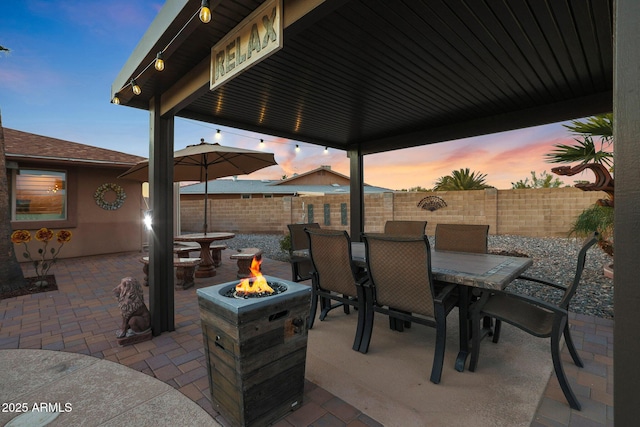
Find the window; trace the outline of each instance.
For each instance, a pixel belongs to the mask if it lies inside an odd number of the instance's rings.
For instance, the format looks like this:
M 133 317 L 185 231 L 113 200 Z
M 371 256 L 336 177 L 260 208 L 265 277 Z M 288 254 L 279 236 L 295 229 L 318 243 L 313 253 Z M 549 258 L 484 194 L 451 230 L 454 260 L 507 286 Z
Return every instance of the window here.
M 273 198 L 273 194 L 265 193 L 264 195 L 263 193 L 263 198 Z
M 251 194 L 241 194 L 241 199 L 249 199 L 253 198 L 251 196 Z
M 35 221 L 66 220 L 68 203 L 67 196 L 67 173 L 63 171 L 27 169 L 19 169 L 13 171 L 12 181 L 13 185 L 12 192 L 12 221 Z

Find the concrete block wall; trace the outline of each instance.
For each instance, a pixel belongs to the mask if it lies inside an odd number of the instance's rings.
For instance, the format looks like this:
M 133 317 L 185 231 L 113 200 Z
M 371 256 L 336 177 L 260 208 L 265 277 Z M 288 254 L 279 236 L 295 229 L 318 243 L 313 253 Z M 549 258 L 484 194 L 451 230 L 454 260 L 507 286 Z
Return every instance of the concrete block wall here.
M 436 223 L 490 224 L 489 234 L 510 234 L 539 237 L 550 236 L 567 236 L 572 223 L 581 211 L 594 204 L 596 200 L 606 196 L 601 192 L 586 192 L 570 187 L 553 189 L 501 190 L 491 189 L 471 191 L 382 193 L 365 195 L 365 232 L 382 232 L 386 220 L 427 220 L 427 234 L 434 235 Z M 284 234 L 288 233 L 287 224 L 299 222 L 310 222 L 309 213 L 311 207 L 313 211 L 312 222 L 318 222 L 323 228 L 349 230 L 349 213 L 350 203 L 348 194 L 327 195 L 327 196 L 209 200 L 209 231 L 228 231 L 245 234 Z M 202 201 L 181 201 L 181 227 L 183 232 L 199 232 L 202 228 L 204 209 Z M 448 206 L 432 212 L 421 208 L 417 205 L 423 198 L 432 195 L 440 196 Z M 325 224 L 325 205 L 328 205 L 329 221 Z M 347 224 L 343 224 L 343 212 L 346 208 Z
M 597 200 L 606 197 L 604 192 L 586 192 L 570 187 L 566 188 L 526 190 L 511 190 L 500 193 L 498 204 L 497 230 L 498 234 L 513 234 L 529 236 L 554 236 L 563 237 L 567 235 L 575 218 L 585 209 L 594 204 Z

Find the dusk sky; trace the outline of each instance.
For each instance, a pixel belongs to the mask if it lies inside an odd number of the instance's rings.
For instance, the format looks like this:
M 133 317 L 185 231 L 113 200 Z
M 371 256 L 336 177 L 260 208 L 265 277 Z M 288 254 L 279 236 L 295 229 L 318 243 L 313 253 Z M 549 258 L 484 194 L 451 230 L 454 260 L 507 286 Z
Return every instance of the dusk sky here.
M 4 0 L 0 9 L 0 45 L 10 49 L 8 53 L 0 51 L 0 111 L 4 127 L 128 153 L 148 157 L 148 111 L 110 104 L 110 86 L 164 2 L 148 0 L 113 0 L 105 1 L 83 0 Z M 487 184 L 503 189 L 511 188 L 511 183 L 529 177 L 531 171 L 548 173 L 553 165 L 545 162 L 544 157 L 556 144 L 572 142 L 573 137 L 560 123 L 425 146 L 388 153 L 364 156 L 365 180 L 368 184 L 395 189 L 419 186 L 431 189 L 438 178 L 462 167 L 485 174 Z M 265 151 L 273 152 L 279 165 L 248 175 L 247 179 L 274 179 L 308 171 L 322 165 L 330 165 L 336 171 L 349 176 L 349 162 L 345 152 L 330 149 L 328 154 L 322 153 L 324 148 L 260 134 L 177 118 L 175 124 L 175 150 L 200 142 L 200 137 L 213 143 L 216 129 L 222 130 L 221 144 L 259 150 L 259 139 L 265 140 Z M 300 144 L 301 152 L 295 153 L 295 144 Z

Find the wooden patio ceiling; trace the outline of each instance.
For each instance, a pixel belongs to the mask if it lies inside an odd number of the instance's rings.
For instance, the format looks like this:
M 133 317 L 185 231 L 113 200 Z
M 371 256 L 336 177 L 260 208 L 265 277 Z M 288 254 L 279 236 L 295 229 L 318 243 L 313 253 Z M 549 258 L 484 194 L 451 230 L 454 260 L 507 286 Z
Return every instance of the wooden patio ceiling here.
M 612 110 L 613 51 L 612 46 L 612 0 L 411 0 L 397 1 L 375 0 L 285 0 L 283 8 L 285 27 L 282 49 L 212 92 L 207 83 L 194 77 L 207 74 L 211 47 L 263 2 L 258 0 L 223 0 L 213 3 L 213 20 L 205 25 L 196 18 L 187 23 L 200 7 L 200 0 L 169 0 L 114 82 L 111 95 L 118 93 L 122 105 L 149 110 L 151 98 L 189 91 L 180 101 L 162 111 L 182 117 L 345 150 L 356 148 L 367 154 L 571 119 Z M 160 73 L 148 65 L 165 46 L 166 69 Z M 137 75 L 142 94 L 134 96 L 126 84 Z

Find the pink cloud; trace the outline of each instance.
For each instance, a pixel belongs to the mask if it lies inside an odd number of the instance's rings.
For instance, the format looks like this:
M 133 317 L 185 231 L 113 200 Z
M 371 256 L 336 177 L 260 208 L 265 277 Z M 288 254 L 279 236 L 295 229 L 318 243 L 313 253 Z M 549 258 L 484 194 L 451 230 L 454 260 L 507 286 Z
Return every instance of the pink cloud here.
M 458 140 L 364 156 L 364 179 L 368 184 L 389 188 L 394 190 L 419 186 L 432 189 L 437 179 L 461 168 L 468 168 L 472 171 L 486 174 L 486 183 L 501 189 L 510 189 L 513 183 L 531 177 L 531 171 L 535 171 L 538 176 L 545 170 L 549 174 L 554 164 L 546 162 L 545 155 L 551 151 L 554 145 L 573 143 L 573 138 L 560 123 Z M 295 141 L 249 133 L 245 136 L 236 134 L 230 140 L 224 139 L 220 143 L 258 150 L 260 137 L 267 141 L 264 150 L 274 153 L 278 165 L 252 173 L 249 179 L 279 179 L 284 175 L 290 176 L 309 171 L 323 165 L 330 165 L 333 170 L 348 176 L 350 172 L 350 162 L 345 152 L 332 149 L 325 155 L 322 147 L 299 143 L 301 152 L 295 153 Z M 572 185 L 574 181 L 560 177 L 565 184 Z M 216 130 L 208 129 L 212 141 Z M 228 130 L 232 133 L 240 131 Z

